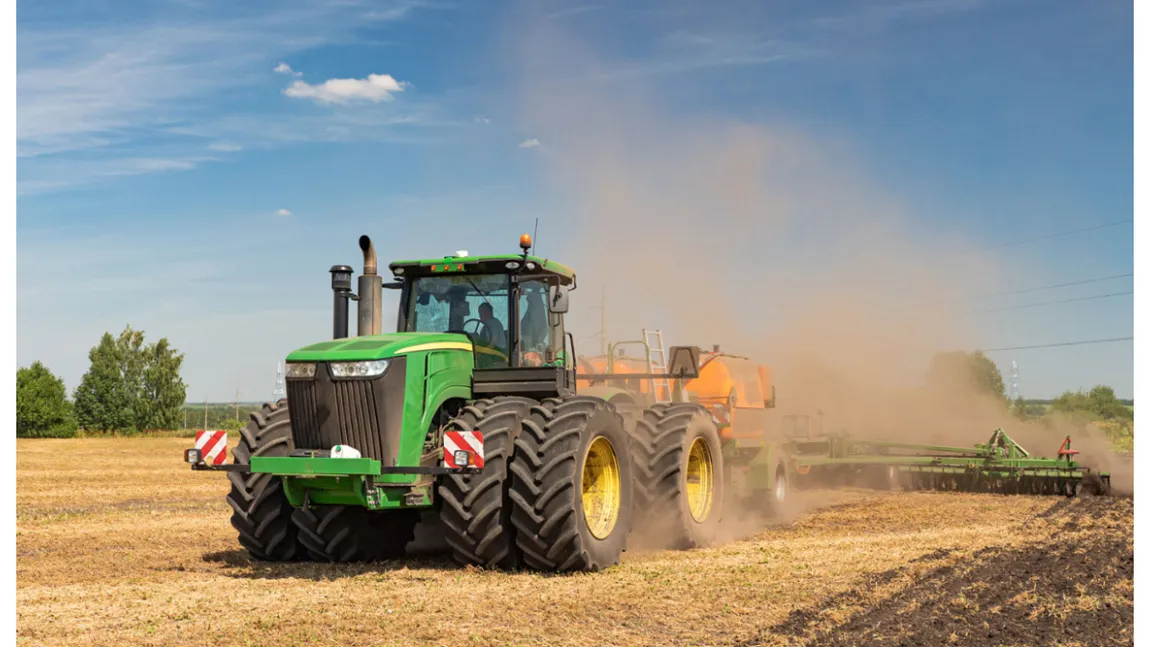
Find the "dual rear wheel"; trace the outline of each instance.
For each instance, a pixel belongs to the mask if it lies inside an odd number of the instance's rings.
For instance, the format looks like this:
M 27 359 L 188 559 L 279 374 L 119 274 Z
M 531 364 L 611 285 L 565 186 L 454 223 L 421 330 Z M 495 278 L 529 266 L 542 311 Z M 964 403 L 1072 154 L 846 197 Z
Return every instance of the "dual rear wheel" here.
M 724 490 L 723 457 L 717 428 L 709 414 L 699 406 L 690 404 L 662 404 L 647 409 L 634 428 L 635 445 L 633 454 L 636 476 L 637 531 L 642 542 L 654 547 L 689 548 L 707 545 L 716 541 L 723 512 Z
M 516 440 L 508 501 L 516 544 L 522 554 L 524 565 L 538 571 L 597 571 L 618 563 L 631 528 L 634 477 L 632 464 L 627 458 L 630 454 L 630 442 L 618 413 L 602 399 L 580 396 L 548 399 L 533 406 Z

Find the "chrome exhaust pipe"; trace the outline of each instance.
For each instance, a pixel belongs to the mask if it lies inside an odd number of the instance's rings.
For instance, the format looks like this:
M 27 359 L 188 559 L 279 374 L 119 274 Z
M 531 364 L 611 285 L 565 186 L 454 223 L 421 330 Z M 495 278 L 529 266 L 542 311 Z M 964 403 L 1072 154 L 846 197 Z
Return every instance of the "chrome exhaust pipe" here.
M 359 243 L 364 259 L 363 272 L 358 279 L 358 300 L 357 304 L 358 336 L 379 335 L 382 329 L 382 278 L 377 274 L 378 266 L 376 253 L 373 243 L 367 235 L 359 237 Z

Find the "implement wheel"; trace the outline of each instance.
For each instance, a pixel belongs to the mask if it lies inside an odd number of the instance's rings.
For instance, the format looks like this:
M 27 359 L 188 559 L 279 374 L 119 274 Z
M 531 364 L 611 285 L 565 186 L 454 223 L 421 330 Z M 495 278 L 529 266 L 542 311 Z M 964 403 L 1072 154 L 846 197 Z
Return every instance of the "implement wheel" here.
M 790 494 L 788 478 L 785 468 L 781 463 L 776 468 L 774 480 L 774 484 L 769 501 L 769 509 L 773 514 L 778 515 L 783 513 Z
M 444 526 L 446 542 L 451 546 L 454 559 L 464 565 L 510 569 L 519 565 L 521 554 L 515 543 L 513 526 L 510 520 L 511 504 L 505 499 L 510 487 L 509 467 L 522 422 L 536 402 L 527 398 L 502 397 L 476 401 L 468 404 L 447 425 L 449 431 L 483 431 L 484 469 L 480 474 L 455 474 L 444 477 L 440 482 L 438 492 L 443 503 L 440 518 Z
M 724 465 L 718 430 L 709 413 L 701 407 L 691 404 L 657 405 L 645 411 L 635 430 L 636 506 L 639 517 L 636 523 L 646 537 L 657 539 L 670 548 L 691 548 L 712 543 L 718 534 L 724 495 Z
M 1105 496 L 1109 494 L 1109 485 L 1108 480 L 1104 480 L 1096 474 L 1092 473 L 1086 473 L 1081 480 L 1081 485 L 1090 493 L 1096 496 Z
M 884 469 L 885 478 L 883 479 L 886 489 L 895 491 L 904 489 L 905 482 L 905 478 L 898 466 L 892 465 Z
M 231 523 L 238 533 L 240 543 L 254 559 L 264 561 L 290 561 L 308 557 L 298 539 L 296 527 L 291 521 L 292 507 L 287 500 L 280 477 L 267 474 L 244 474 L 237 472 L 227 472 L 231 487 L 227 500 L 233 510 Z M 287 402 L 282 399 L 274 403 L 265 404 L 260 411 L 251 413 L 249 424 L 240 432 L 240 442 L 233 452 L 233 463 L 248 465 L 252 456 L 285 457 L 294 449 Z
M 313 560 L 332 562 L 365 562 L 402 557 L 406 546 L 414 537 L 414 529 L 420 518 L 418 510 L 375 511 L 355 506 L 333 505 L 313 505 L 296 509 L 291 518 L 299 529 L 299 538 Z
M 530 416 L 523 421 L 511 466 L 511 487 L 509 497 L 513 505 L 511 518 L 516 530 L 516 542 L 528 567 L 546 571 L 597 571 L 618 563 L 631 527 L 633 467 L 629 457 L 630 443 L 620 416 L 604 400 L 583 396 L 549 399 L 532 407 Z

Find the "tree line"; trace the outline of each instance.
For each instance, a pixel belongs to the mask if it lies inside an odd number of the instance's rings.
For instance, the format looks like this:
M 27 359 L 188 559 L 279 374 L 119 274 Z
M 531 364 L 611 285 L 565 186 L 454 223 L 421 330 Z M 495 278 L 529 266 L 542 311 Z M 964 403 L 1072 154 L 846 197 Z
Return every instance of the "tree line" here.
M 117 338 L 107 331 L 89 353 L 90 367 L 68 400 L 64 383 L 39 361 L 17 371 L 17 437 L 73 437 L 77 431 L 134 434 L 142 431 L 178 428 L 182 422 L 182 408 L 186 399 L 186 386 L 180 375 L 184 355 L 174 348 L 165 337 L 146 345 L 144 332 L 127 326 Z
M 1133 451 L 1133 400 L 1117 398 L 1112 387 L 1098 384 L 1088 391 L 1066 391 L 1057 397 L 1049 400 L 1027 400 L 1020 398 L 1010 402 L 1001 373 L 993 361 L 980 352 L 957 352 L 935 354 L 928 372 L 928 379 L 943 386 L 962 386 L 997 399 L 1014 415 L 1022 420 L 1047 418 L 1052 415 L 1094 424 L 1105 433 L 1118 451 Z
M 203 427 L 204 405 L 186 404 L 186 386 L 179 374 L 184 357 L 164 338 L 145 345 L 144 332 L 127 327 L 117 338 L 106 332 L 89 353 L 90 366 L 69 401 L 63 381 L 38 361 L 17 371 L 17 437 L 72 437 L 78 430 L 132 434 L 143 431 L 179 429 L 186 424 L 194 428 Z M 981 352 L 955 351 L 935 354 L 928 368 L 926 380 L 936 386 L 986 394 L 1000 401 L 1020 419 L 1039 418 L 1050 412 L 1101 423 L 1119 446 L 1132 445 L 1133 431 L 1132 400 L 1117 399 L 1111 386 L 1097 385 L 1088 392 L 1067 391 L 1052 400 L 1009 400 L 1001 373 L 995 364 Z M 241 405 L 238 419 L 233 405 L 214 404 L 207 407 L 207 428 L 237 430 L 245 424 L 249 413 L 257 407 Z
M 184 406 L 182 416 L 186 416 L 186 424 L 183 428 L 194 429 L 207 429 L 237 431 L 247 424 L 251 412 L 260 410 L 263 404 L 247 403 L 239 403 L 237 416 L 237 406 L 233 403 L 210 403 L 206 404 L 202 403 L 190 403 Z

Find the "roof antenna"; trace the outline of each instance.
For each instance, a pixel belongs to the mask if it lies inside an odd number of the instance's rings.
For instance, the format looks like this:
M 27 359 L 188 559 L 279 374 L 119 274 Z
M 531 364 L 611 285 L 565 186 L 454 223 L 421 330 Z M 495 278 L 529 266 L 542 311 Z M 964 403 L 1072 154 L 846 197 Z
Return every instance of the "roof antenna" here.
M 537 233 L 538 229 L 538 216 L 535 219 L 534 233 L 533 234 L 532 241 L 535 253 L 538 257 Z

